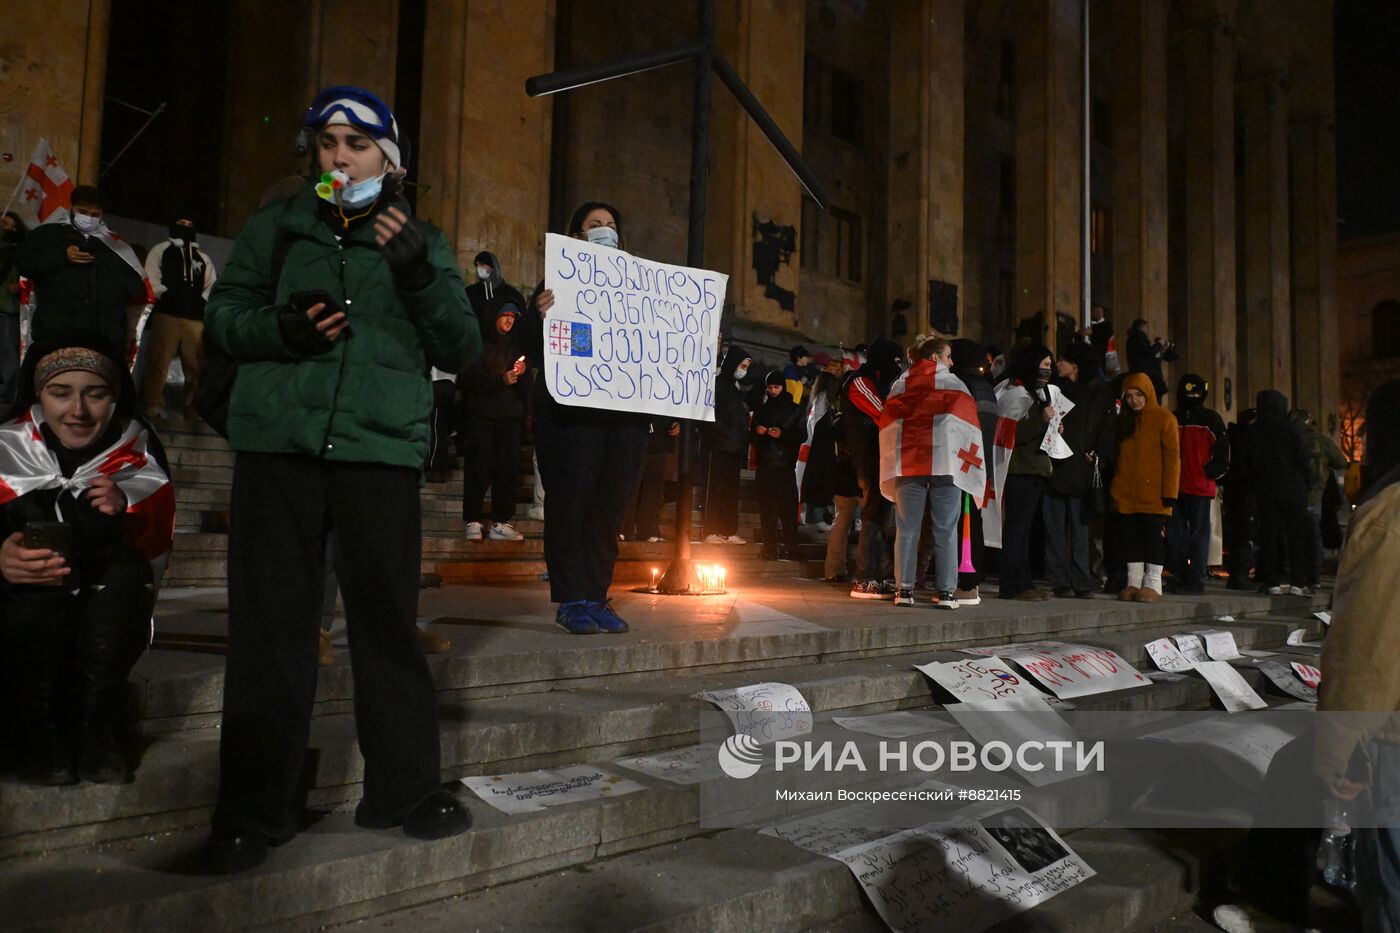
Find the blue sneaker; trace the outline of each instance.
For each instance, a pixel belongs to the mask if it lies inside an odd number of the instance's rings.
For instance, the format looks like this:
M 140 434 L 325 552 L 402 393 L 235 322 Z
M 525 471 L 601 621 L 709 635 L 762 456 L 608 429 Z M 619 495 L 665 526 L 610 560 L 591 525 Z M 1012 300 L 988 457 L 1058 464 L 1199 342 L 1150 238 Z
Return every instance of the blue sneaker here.
M 595 622 L 598 631 L 615 634 L 629 631 L 629 625 L 613 611 L 610 605 L 611 599 L 603 602 L 591 602 L 587 604 L 586 610 Z
M 556 615 L 556 622 L 571 634 L 583 635 L 599 633 L 600 629 L 599 625 L 590 611 L 590 604 L 582 600 L 578 600 L 559 604 Z

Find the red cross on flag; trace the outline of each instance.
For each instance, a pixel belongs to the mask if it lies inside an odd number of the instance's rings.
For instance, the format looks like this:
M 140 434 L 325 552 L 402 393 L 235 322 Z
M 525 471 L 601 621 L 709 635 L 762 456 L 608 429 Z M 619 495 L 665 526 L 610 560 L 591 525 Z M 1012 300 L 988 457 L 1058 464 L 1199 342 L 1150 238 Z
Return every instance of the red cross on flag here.
M 893 383 L 880 417 L 881 494 L 893 501 L 899 477 L 948 476 L 981 507 L 987 491 L 987 476 L 982 434 L 975 400 L 963 382 L 933 360 L 920 360 Z
M 18 194 L 19 202 L 35 213 L 40 223 L 64 220 L 71 207 L 71 198 L 74 186 L 68 175 L 53 152 L 47 139 L 41 138 L 26 169 Z M 57 211 L 62 211 L 62 215 L 54 216 Z

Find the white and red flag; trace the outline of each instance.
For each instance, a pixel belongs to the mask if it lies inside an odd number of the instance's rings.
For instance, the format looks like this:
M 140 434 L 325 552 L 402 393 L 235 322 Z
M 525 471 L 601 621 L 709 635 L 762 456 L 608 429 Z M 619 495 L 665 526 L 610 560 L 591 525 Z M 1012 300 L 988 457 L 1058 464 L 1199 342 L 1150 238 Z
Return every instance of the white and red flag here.
M 39 428 L 43 412 L 37 404 L 28 411 L 0 426 L 0 505 L 37 490 L 54 488 L 80 498 L 98 475 L 110 476 L 127 500 L 124 526 L 128 542 L 150 561 L 157 586 L 168 562 L 174 536 L 175 494 L 168 476 L 156 461 L 150 447 L 151 435 L 139 421 L 133 421 L 112 446 L 80 466 L 71 477 L 65 477 L 55 454 L 46 446 Z
M 988 478 L 989 482 L 982 514 L 984 544 L 989 547 L 1001 548 L 1002 543 L 1002 530 L 1004 517 L 1001 506 L 1006 479 L 1012 454 L 1014 450 L 1017 424 L 1033 404 L 1031 395 L 1023 386 L 1007 380 L 997 388 L 998 414 L 993 453 L 993 468 Z
M 969 494 L 980 507 L 987 492 L 986 455 L 975 399 L 960 379 L 932 360 L 922 360 L 915 363 L 893 383 L 880 415 L 880 460 L 881 494 L 894 501 L 898 477 L 951 476 L 956 486 Z
M 17 195 L 19 202 L 36 215 L 40 223 L 56 220 L 66 220 L 71 207 L 71 198 L 74 187 L 73 183 L 54 153 L 47 139 L 42 137 L 36 146 L 30 163 L 27 167 Z

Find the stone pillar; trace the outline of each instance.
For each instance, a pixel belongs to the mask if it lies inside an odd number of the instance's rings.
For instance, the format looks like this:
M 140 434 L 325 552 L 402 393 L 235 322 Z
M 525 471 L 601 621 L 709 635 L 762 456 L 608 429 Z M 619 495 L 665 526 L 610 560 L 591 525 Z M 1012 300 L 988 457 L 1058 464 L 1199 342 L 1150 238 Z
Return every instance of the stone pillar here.
M 775 263 L 763 262 L 764 273 L 755 268 L 755 247 L 759 242 L 754 222 L 767 222 L 801 237 L 802 188 L 785 163 L 725 88 L 716 81 L 711 126 L 712 137 L 706 239 L 706 265 L 730 275 L 725 311 L 746 324 L 761 324 L 789 330 L 799 327 L 799 239 L 792 240 L 793 251 Z M 800 151 L 803 137 L 803 96 L 805 4 L 778 0 L 752 0 L 743 3 L 721 4 L 716 16 L 718 47 L 785 134 Z M 759 275 L 771 275 L 771 284 L 760 284 Z
M 1340 370 L 1336 306 L 1336 167 L 1334 127 L 1321 117 L 1294 124 L 1290 133 L 1292 214 L 1292 278 L 1294 363 L 1293 370 L 1293 405 L 1311 410 L 1318 425 L 1329 433 L 1335 433 L 1333 418 L 1338 410 Z
M 1209 16 L 1183 33 L 1186 112 L 1185 136 L 1186 338 L 1176 372 L 1200 372 L 1212 385 L 1216 410 L 1228 420 L 1240 406 L 1238 391 L 1234 391 L 1235 365 L 1236 274 L 1235 231 L 1233 33 L 1224 17 Z M 1197 5 L 1214 8 L 1216 0 Z
M 497 253 L 506 279 L 528 294 L 543 274 L 543 239 L 548 227 L 552 109 L 549 98 L 529 99 L 523 91 L 526 78 L 554 69 L 554 0 L 427 0 L 418 182 L 427 187 L 419 192 L 418 215 L 444 229 L 464 269 L 470 271 L 472 257 L 482 249 Z
M 311 33 L 307 54 L 309 63 L 306 99 L 308 104 L 320 88 L 340 84 L 361 86 L 376 93 L 392 105 L 395 88 L 399 10 L 398 0 L 313 0 L 309 14 Z
M 1289 233 L 1288 121 L 1286 93 L 1278 75 L 1266 74 L 1239 85 L 1238 94 L 1244 131 L 1244 216 L 1241 223 L 1244 239 L 1244 313 L 1238 319 L 1239 378 L 1236 393 L 1242 401 L 1238 407 L 1247 407 L 1261 390 L 1274 387 L 1288 393 L 1292 380 L 1292 352 L 1293 340 L 1291 316 Z
M 890 60 L 900 64 L 890 70 L 889 99 L 891 112 L 888 192 L 889 294 L 892 300 L 909 300 L 911 335 L 929 326 L 929 282 L 936 280 L 962 286 L 964 190 L 964 0 L 912 0 L 892 6 L 890 29 Z M 966 321 L 965 296 L 960 295 L 959 319 L 980 336 L 976 322 Z
M 1055 315 L 1063 313 L 1078 323 L 1081 317 L 1082 191 L 1083 49 L 1081 0 L 1023 0 L 1015 5 L 1017 56 L 1016 121 L 1017 259 L 1015 316 L 1022 321 L 1042 313 L 1044 322 L 1043 339 L 1053 348 L 1056 340 Z
M 1168 165 L 1166 5 L 1156 0 L 1120 0 L 1111 7 L 1113 96 L 1112 100 L 1113 152 L 1113 298 L 1112 321 L 1121 340 L 1133 318 L 1147 319 L 1149 334 L 1170 334 L 1168 315 Z

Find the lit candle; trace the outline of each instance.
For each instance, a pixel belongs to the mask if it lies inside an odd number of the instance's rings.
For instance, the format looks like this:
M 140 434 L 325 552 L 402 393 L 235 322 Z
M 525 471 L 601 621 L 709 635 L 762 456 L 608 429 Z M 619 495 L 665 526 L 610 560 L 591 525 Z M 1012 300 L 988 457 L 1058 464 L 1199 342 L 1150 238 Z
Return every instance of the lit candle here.
M 651 582 L 650 589 L 654 592 L 657 588 L 658 568 L 651 568 Z

